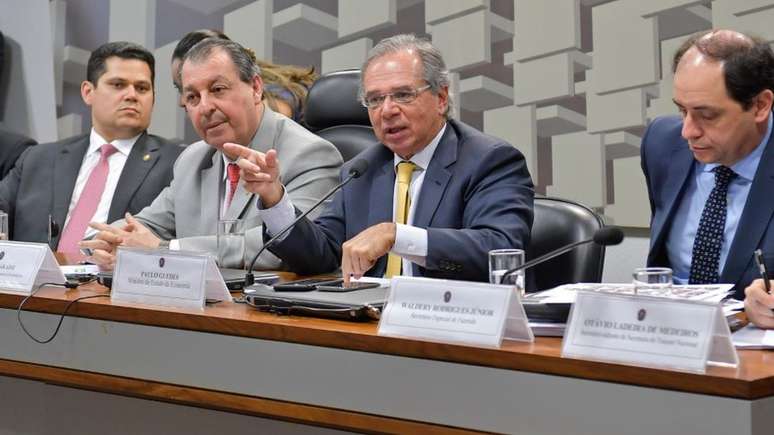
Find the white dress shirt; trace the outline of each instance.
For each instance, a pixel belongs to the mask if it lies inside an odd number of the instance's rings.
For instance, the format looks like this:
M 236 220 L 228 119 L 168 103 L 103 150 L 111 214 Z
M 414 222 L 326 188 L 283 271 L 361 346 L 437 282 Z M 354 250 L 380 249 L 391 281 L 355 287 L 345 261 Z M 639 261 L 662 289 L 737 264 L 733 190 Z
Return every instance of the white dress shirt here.
M 109 143 L 115 147 L 117 151 L 108 157 L 109 171 L 104 190 L 96 211 L 90 221 L 106 223 L 115 190 L 129 154 L 140 135 L 127 139 L 119 139 L 109 142 L 102 138 L 92 127 L 89 142 L 89 146 L 84 156 L 76 181 L 69 206 L 66 220 L 62 228 L 66 228 L 68 222 L 92 171 L 98 164 L 101 156 L 100 149 L 103 145 Z M 98 230 L 88 227 L 84 237 L 88 238 L 96 234 Z
M 424 267 L 426 262 L 428 238 L 426 229 L 412 226 L 417 202 L 423 182 L 426 170 L 445 131 L 447 125 L 445 124 L 433 139 L 425 148 L 410 159 L 417 167 L 413 173 L 409 188 L 409 196 L 411 203 L 407 220 L 408 224 L 397 224 L 395 242 L 390 252 L 403 257 L 402 276 L 412 276 L 412 262 Z M 257 206 L 269 236 L 279 233 L 296 218 L 294 208 L 286 192 L 280 201 L 274 207 L 267 209 L 262 208 L 261 202 L 257 200 Z M 397 164 L 404 160 L 400 157 L 394 154 L 394 170 L 397 170 Z M 393 200 L 393 221 L 395 221 L 396 204 Z M 396 195 L 397 182 L 397 176 L 394 188 L 393 199 Z

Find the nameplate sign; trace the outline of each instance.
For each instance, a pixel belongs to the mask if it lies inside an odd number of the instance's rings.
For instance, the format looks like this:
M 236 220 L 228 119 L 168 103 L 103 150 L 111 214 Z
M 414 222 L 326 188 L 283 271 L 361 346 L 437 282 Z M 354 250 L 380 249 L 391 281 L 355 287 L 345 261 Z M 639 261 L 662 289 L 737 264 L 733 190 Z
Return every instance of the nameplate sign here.
M 381 316 L 378 331 L 378 335 L 396 336 L 442 342 L 447 342 L 489 347 L 499 347 L 502 341 L 504 328 L 508 316 L 511 299 L 515 293 L 512 286 L 436 279 L 405 277 L 394 277 L 391 282 L 391 286 L 386 307 Z
M 63 284 L 66 280 L 49 246 L 43 243 L 0 241 L 0 286 L 3 292 L 30 294 L 33 289 L 42 283 L 52 283 Z
M 714 303 L 622 294 L 584 291 L 578 291 L 572 309 L 563 342 L 562 356 L 672 369 L 704 373 L 708 364 L 734 367 L 738 365 L 738 356 L 732 344 L 729 329 L 719 303 Z
M 151 250 L 127 248 L 118 248 L 111 293 L 111 301 L 126 302 L 191 309 L 203 309 L 206 301 L 232 300 L 212 256 L 205 253 L 163 250 Z

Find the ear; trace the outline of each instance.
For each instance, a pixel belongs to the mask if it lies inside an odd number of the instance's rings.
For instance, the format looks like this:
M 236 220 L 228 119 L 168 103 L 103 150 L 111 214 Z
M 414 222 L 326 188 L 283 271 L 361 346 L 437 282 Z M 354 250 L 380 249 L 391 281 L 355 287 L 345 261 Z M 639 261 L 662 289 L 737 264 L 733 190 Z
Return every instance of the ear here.
M 442 86 L 439 90 L 437 95 L 438 101 L 438 106 L 437 106 L 439 114 L 444 115 L 449 102 L 449 93 L 448 86 Z
M 83 100 L 88 107 L 92 105 L 93 94 L 95 87 L 91 82 L 87 81 L 83 81 L 81 85 L 81 95 Z
M 772 104 L 774 101 L 774 94 L 770 89 L 765 89 L 758 94 L 755 98 L 753 105 L 755 120 L 757 122 L 762 122 L 766 120 L 770 113 L 772 109 Z
M 254 101 L 256 105 L 261 103 L 263 90 L 263 83 L 261 78 L 258 74 L 253 77 L 252 83 L 253 95 Z

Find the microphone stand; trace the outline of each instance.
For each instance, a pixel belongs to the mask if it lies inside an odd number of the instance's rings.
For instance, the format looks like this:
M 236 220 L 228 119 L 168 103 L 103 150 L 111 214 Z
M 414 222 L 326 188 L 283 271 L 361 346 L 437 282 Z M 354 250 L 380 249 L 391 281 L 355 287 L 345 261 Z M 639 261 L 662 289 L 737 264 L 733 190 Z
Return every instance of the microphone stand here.
M 275 235 L 263 245 L 255 255 L 252 260 L 245 276 L 245 287 L 252 286 L 255 282 L 255 278 L 253 272 L 257 260 L 262 253 L 277 240 L 291 230 L 299 221 L 307 216 L 311 212 L 316 209 L 325 201 L 351 181 L 351 180 L 360 176 L 365 171 L 351 171 L 346 179 L 333 188 L 323 196 L 320 200 L 307 210 L 298 216 L 291 224 L 287 226 L 281 231 Z

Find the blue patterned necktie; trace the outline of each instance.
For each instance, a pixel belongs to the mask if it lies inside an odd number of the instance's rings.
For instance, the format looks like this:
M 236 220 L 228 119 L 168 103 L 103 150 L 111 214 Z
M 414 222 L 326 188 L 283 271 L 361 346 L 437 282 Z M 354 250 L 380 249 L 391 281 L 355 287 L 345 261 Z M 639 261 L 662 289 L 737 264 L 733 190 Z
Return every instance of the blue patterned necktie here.
M 725 166 L 719 166 L 714 169 L 715 175 L 715 185 L 708 198 L 701 216 L 693 247 L 689 280 L 689 284 L 713 284 L 719 281 L 719 265 L 720 253 L 723 242 L 727 208 L 727 199 L 728 187 L 731 181 L 736 175 L 732 170 Z

